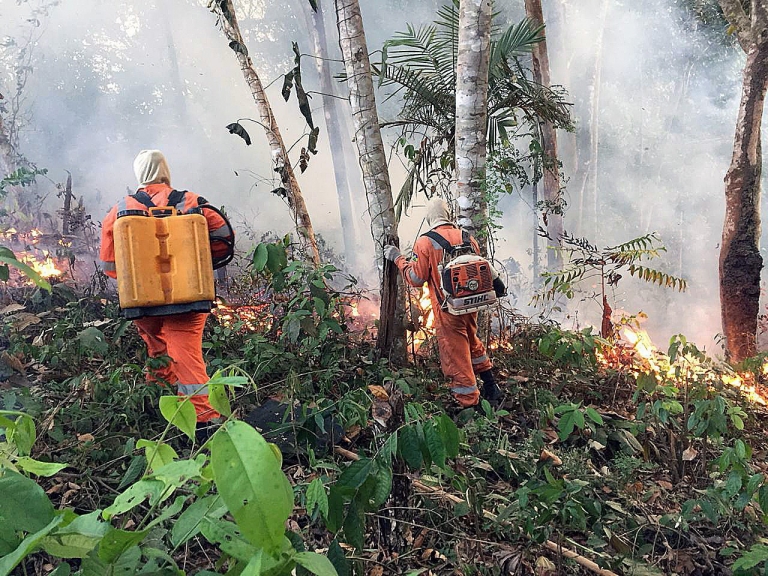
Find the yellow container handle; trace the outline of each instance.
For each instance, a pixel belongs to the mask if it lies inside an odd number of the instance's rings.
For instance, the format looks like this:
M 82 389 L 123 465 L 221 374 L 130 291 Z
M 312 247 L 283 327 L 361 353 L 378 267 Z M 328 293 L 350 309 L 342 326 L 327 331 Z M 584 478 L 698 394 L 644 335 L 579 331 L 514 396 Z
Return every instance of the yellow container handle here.
M 157 207 L 152 207 L 148 208 L 149 213 L 151 217 L 155 217 L 160 218 L 177 215 L 178 211 L 174 207 L 170 206 L 159 206 Z

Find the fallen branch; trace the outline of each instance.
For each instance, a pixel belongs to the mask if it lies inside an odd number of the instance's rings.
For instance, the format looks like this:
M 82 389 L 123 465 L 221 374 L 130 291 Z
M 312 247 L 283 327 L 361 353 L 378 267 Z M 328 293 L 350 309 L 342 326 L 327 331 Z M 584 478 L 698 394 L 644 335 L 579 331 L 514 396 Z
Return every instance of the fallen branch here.
M 544 547 L 555 553 L 572 560 L 581 566 L 591 571 L 600 576 L 619 576 L 615 572 L 602 568 L 595 562 L 581 555 L 570 549 L 565 548 L 550 540 L 543 542 Z M 412 479 L 412 484 L 417 490 L 423 494 L 432 494 L 436 495 L 440 498 L 455 503 L 464 502 L 464 500 L 456 496 L 446 492 L 440 488 L 429 486 L 416 479 Z M 357 461 L 361 457 L 355 453 L 340 447 L 335 447 L 333 451 L 349 460 Z M 483 509 L 483 517 L 490 520 L 497 521 L 497 516 L 489 511 Z M 503 523 L 508 524 L 505 520 Z

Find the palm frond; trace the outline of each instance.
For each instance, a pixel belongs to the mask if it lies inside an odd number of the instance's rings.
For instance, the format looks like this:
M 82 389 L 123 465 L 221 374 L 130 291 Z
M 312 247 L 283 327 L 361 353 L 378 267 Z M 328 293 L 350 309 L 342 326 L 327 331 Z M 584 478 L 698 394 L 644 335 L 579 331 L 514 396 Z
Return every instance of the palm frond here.
M 544 37 L 542 33 L 544 26 L 535 24 L 533 20 L 526 18 L 517 23 L 512 25 L 497 39 L 492 41 L 490 57 L 489 74 L 493 76 L 503 73 L 499 66 L 501 62 L 530 53 L 534 45 L 542 41 Z

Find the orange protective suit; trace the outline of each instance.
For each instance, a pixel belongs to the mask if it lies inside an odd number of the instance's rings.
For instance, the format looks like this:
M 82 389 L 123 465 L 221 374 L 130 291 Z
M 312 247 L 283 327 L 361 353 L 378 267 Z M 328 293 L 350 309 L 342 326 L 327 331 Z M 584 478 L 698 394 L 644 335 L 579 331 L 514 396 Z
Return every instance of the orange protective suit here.
M 395 263 L 402 272 L 406 282 L 415 287 L 421 287 L 426 282 L 429 288 L 431 304 L 435 315 L 435 325 L 442 371 L 449 380 L 452 394 L 461 405 L 466 407 L 475 405 L 479 402 L 480 393 L 477 386 L 477 374 L 492 369 L 492 364 L 482 342 L 477 336 L 477 313 L 456 316 L 442 310 L 441 305 L 442 290 L 438 266 L 442 263 L 444 250 L 435 241 L 426 236 L 420 236 L 414 246 L 412 259 L 408 260 L 403 255 L 396 258 Z M 432 228 L 453 245 L 462 244 L 462 231 L 449 223 Z M 479 254 L 479 247 L 475 239 L 470 238 L 475 252 Z
M 203 357 L 202 346 L 203 331 L 208 314 L 195 312 L 173 315 L 144 317 L 133 321 L 140 335 L 147 345 L 149 357 L 169 356 L 173 362 L 168 366 L 148 374 L 148 381 L 164 381 L 177 386 L 177 393 L 181 396 L 191 395 L 190 399 L 195 408 L 198 422 L 207 422 L 221 415 L 210 406 L 206 384 L 209 379 Z M 134 165 L 137 178 L 156 206 L 165 206 L 173 189 L 170 185 L 170 177 L 165 160 L 158 151 L 143 151 Z M 114 240 L 113 232 L 118 210 L 146 210 L 146 206 L 129 196 L 122 199 L 108 214 L 102 222 L 102 233 L 100 256 L 105 274 L 116 279 Z M 217 230 L 224 231 L 226 222 L 217 214 L 206 210 L 204 214 L 208 223 L 209 231 L 214 235 Z M 198 195 L 186 191 L 184 198 L 185 210 L 198 206 Z M 150 182 L 146 180 L 163 180 Z

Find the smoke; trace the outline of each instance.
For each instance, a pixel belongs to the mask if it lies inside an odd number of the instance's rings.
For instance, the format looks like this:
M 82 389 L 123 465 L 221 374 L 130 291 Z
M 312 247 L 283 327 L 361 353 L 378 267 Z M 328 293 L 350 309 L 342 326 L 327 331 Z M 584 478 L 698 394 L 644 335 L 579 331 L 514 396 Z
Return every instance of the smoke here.
M 559 134 L 566 183 L 566 229 L 604 247 L 656 231 L 669 249 L 657 267 L 688 279 L 689 291 L 680 295 L 625 276 L 609 295 L 614 309 L 649 313 L 647 327 L 658 343 L 679 331 L 707 347 L 720 330 L 717 263 L 724 210 L 723 178 L 731 156 L 744 57 L 717 23 L 702 24 L 685 8 L 687 0 L 578 0 L 544 1 L 553 82 L 567 88 L 577 126 L 575 135 Z M 235 214 L 238 228 L 252 231 L 255 238 L 268 231 L 284 234 L 293 228 L 285 203 L 270 191 L 280 184 L 260 125 L 243 119 L 254 145 L 248 146 L 223 128 L 237 119 L 258 117 L 234 56 L 202 0 L 125 1 L 65 0 L 52 8 L 35 33 L 33 72 L 24 90 L 29 120 L 21 134 L 21 150 L 56 180 L 63 180 L 66 168 L 73 173 L 75 188 L 97 219 L 134 183 L 131 167 L 134 155 L 143 148 L 160 148 L 168 158 L 175 186 L 196 191 Z M 303 0 L 280 4 L 254 1 L 237 3 L 248 47 L 269 97 L 294 162 L 307 129 L 294 98 L 286 104 L 280 96 L 281 76 L 293 67 L 292 40 L 305 52 L 311 51 Z M 312 157 L 306 174 L 297 175 L 317 230 L 338 253 L 343 249 L 329 143 L 322 122 L 322 101 L 316 93 L 310 103 L 321 130 L 318 155 Z M 371 53 L 397 31 L 431 22 L 441 1 L 360 0 Z M 529 189 L 501 199 L 502 226 L 496 245 L 498 259 L 514 258 L 531 280 L 533 225 Z M 30 30 L 29 13 L 46 0 L 2 1 L 0 5 L 0 38 L 24 39 Z M 420 200 L 401 226 L 402 245 L 411 245 L 421 226 Z M 363 191 L 356 190 L 355 205 L 368 262 L 372 256 Z M 323 0 L 331 59 L 339 59 L 332 0 Z M 521 1 L 496 0 L 504 26 L 524 17 Z M 6 72 L 0 79 L 0 94 L 14 92 L 13 49 L 0 52 Z M 576 322 L 599 324 L 599 309 L 593 302 L 579 304 Z M 380 115 L 391 120 L 399 109 L 399 101 L 379 95 Z M 312 60 L 303 60 L 305 89 L 320 90 Z M 400 161 L 391 160 L 392 187 L 397 192 L 406 175 Z M 596 165 L 590 150 L 595 129 L 598 143 Z M 385 132 L 385 140 L 391 145 L 398 134 Z M 342 71 L 341 63 L 333 62 L 334 75 Z

